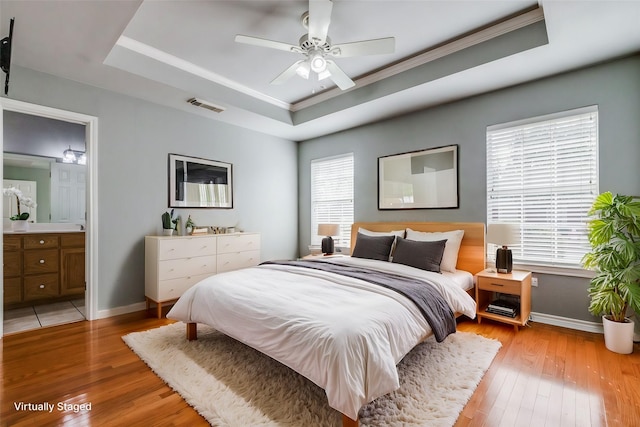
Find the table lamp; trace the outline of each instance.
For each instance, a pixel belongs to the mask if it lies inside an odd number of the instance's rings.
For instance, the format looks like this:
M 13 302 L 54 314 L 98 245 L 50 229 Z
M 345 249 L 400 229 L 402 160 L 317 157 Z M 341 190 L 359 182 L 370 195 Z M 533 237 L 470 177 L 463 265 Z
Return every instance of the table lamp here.
M 497 249 L 496 256 L 496 271 L 499 273 L 511 273 L 513 264 L 512 257 L 512 251 L 508 249 L 508 245 L 514 245 L 519 244 L 520 241 L 518 232 L 520 227 L 516 224 L 497 223 L 495 224 L 489 224 L 487 228 L 487 242 L 501 246 Z
M 320 236 L 325 236 L 322 241 L 321 249 L 323 254 L 328 255 L 333 254 L 334 250 L 334 242 L 331 236 L 336 236 L 340 234 L 339 224 L 319 224 L 317 234 Z

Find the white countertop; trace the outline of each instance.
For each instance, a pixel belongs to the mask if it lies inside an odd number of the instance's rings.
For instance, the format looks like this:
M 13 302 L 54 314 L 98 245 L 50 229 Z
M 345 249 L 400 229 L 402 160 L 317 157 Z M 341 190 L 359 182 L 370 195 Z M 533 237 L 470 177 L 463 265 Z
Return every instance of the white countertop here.
M 4 234 L 13 234 L 56 233 L 76 233 L 85 231 L 81 225 L 77 224 L 51 223 L 30 223 L 28 231 L 13 231 L 10 224 L 4 226 L 3 231 Z

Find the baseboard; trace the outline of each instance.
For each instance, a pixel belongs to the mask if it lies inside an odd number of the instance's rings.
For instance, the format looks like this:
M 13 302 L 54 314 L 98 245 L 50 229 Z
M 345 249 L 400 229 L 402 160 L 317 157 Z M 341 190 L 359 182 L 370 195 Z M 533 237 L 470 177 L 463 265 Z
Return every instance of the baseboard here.
M 530 317 L 532 321 L 566 328 L 588 332 L 603 334 L 603 327 L 601 323 L 585 321 L 542 313 L 532 312 Z
M 142 302 L 133 304 L 130 305 L 117 307 L 109 309 L 103 310 L 98 310 L 97 320 L 98 319 L 106 318 L 110 317 L 144 310 L 146 309 L 146 302 Z

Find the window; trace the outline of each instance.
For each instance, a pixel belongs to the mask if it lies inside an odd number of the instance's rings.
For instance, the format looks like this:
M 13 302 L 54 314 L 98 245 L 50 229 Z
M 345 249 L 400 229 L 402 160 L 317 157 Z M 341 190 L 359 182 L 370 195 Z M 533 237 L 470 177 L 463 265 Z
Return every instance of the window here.
M 328 223 L 340 225 L 340 236 L 334 237 L 336 247 L 349 247 L 351 228 L 354 216 L 353 193 L 354 169 L 354 158 L 352 153 L 349 154 L 315 160 L 311 161 L 311 245 L 320 245 L 323 237 L 317 235 L 318 224 Z
M 587 214 L 598 192 L 597 161 L 598 129 L 598 107 L 589 107 L 532 119 L 487 127 L 487 223 L 520 223 L 520 245 L 512 247 L 514 263 L 574 268 L 580 267 L 581 257 L 590 250 L 587 235 Z M 487 255 L 491 260 L 496 255 L 489 250 Z

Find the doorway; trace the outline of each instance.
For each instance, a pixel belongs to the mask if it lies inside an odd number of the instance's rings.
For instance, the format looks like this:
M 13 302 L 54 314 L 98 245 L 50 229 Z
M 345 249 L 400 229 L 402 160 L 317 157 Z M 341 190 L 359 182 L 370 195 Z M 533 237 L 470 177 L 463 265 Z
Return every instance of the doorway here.
M 57 120 L 84 125 L 85 133 L 87 164 L 86 162 L 86 219 L 85 242 L 85 275 L 86 283 L 84 317 L 88 320 L 94 320 L 97 315 L 97 254 L 97 161 L 97 126 L 98 122 L 96 117 L 4 98 L 0 98 L 0 148 L 4 149 L 2 117 L 5 111 L 10 111 Z M 0 248 L 0 256 L 4 256 L 4 233 L 3 235 L 3 244 Z M 3 285 L 0 289 L 0 297 L 4 300 L 4 280 Z M 4 309 L 0 304 L 0 317 L 4 318 Z M 2 322 L 0 324 L 0 337 L 4 334 Z M 0 164 L 0 173 L 4 176 L 3 168 Z M 4 270 L 1 275 L 4 278 Z

